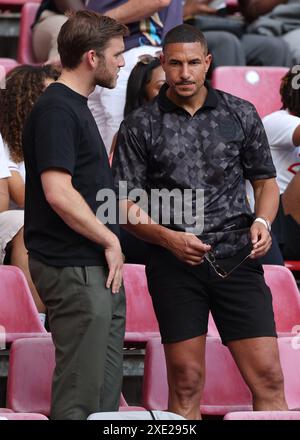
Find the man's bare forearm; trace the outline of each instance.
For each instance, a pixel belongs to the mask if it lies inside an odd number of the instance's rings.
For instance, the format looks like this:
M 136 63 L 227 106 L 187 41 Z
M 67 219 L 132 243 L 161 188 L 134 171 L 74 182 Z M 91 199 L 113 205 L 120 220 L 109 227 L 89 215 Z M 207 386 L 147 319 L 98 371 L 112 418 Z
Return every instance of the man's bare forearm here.
M 122 213 L 123 218 L 128 218 L 129 220 L 127 224 L 122 226 L 126 230 L 134 235 L 138 238 L 143 240 L 149 243 L 162 246 L 167 247 L 170 240 L 174 231 L 172 231 L 167 228 L 156 223 L 143 211 L 139 209 L 139 215 L 140 223 L 136 224 L 132 224 L 130 221 L 130 209 L 136 210 L 137 206 L 132 201 L 126 200 L 120 201 L 120 206 Z
M 254 192 L 255 202 L 255 213 L 256 217 L 260 217 L 267 218 L 272 223 L 276 215 L 278 210 L 279 202 L 279 191 L 278 186 L 275 179 L 268 179 L 266 180 L 252 182 Z
M 107 15 L 122 23 L 127 24 L 138 21 L 151 16 L 156 12 L 157 12 L 170 4 L 170 0 L 128 0 L 126 3 L 105 12 L 105 15 Z
M 243 14 L 248 21 L 252 21 L 256 19 L 260 16 L 271 12 L 273 8 L 281 4 L 287 3 L 287 0 L 239 0 L 240 7 Z

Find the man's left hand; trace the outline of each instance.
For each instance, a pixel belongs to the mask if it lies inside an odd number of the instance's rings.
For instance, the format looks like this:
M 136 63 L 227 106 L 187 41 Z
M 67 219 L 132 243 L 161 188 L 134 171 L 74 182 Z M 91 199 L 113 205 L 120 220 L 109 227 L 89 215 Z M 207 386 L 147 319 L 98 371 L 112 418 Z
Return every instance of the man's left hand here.
M 258 222 L 254 222 L 251 227 L 250 230 L 251 240 L 253 247 L 253 249 L 251 253 L 251 258 L 258 258 L 263 256 L 267 253 L 270 248 L 272 243 L 272 239 L 270 234 L 267 229 L 262 223 Z

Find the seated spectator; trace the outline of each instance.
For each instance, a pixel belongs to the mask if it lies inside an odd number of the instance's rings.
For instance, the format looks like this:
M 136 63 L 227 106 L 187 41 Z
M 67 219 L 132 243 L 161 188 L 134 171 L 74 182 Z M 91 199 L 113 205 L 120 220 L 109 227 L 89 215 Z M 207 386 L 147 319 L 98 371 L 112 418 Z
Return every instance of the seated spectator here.
M 10 264 L 18 267 L 23 271 L 27 281 L 37 308 L 40 313 L 41 319 L 43 322 L 45 319 L 45 309 L 40 299 L 32 281 L 29 271 L 28 264 L 28 258 L 27 251 L 24 245 L 23 233 L 24 217 L 24 210 L 8 210 L 9 202 L 9 196 L 7 180 L 11 175 L 9 169 L 1 135 L 0 136 L 0 264 L 4 263 L 3 262 L 8 248 L 10 248 Z
M 22 143 L 22 133 L 25 121 L 31 110 L 35 102 L 49 84 L 58 78 L 58 72 L 50 66 L 37 66 L 23 65 L 15 68 L 7 75 L 6 82 L 6 88 L 1 91 L 1 101 L 0 130 L 6 147 L 9 168 L 11 175 L 8 179 L 8 186 L 11 203 L 11 207 L 24 209 L 25 187 L 25 170 L 23 158 Z
M 25 186 L 25 171 L 22 148 L 22 134 L 24 123 L 34 104 L 45 88 L 58 77 L 58 72 L 49 66 L 38 67 L 23 65 L 12 70 L 8 75 L 6 81 L 6 89 L 1 90 L 0 99 L 1 112 L 0 117 L 0 132 L 3 137 L 5 144 L 1 141 L 1 150 L 0 165 L 5 171 L 0 176 L 3 190 L 1 194 L 2 200 L 0 218 L 0 234 L 1 240 L 0 253 L 0 263 L 3 262 L 6 250 L 10 248 L 9 263 L 22 269 L 26 277 L 36 305 L 39 312 L 43 314 L 45 309 L 32 282 L 28 267 L 28 258 L 23 237 Z M 9 201 L 11 209 L 8 211 Z
M 261 35 L 270 35 L 281 36 L 288 44 L 292 54 L 293 62 L 294 64 L 300 63 L 300 4 L 298 0 L 239 0 L 243 12 L 248 22 L 252 22 L 248 29 L 252 33 L 254 32 Z
M 33 31 L 32 37 L 33 49 L 35 57 L 38 62 L 53 61 L 58 59 L 59 57 L 57 49 L 57 38 L 60 28 L 64 24 L 68 17 L 64 13 L 69 9 L 80 9 L 84 7 L 82 0 L 42 0 L 41 4 L 36 15 L 35 21 L 32 27 Z
M 290 67 L 292 64 L 291 55 L 287 43 L 280 37 L 269 35 L 265 35 L 251 34 L 246 31 L 246 23 L 240 19 L 231 19 L 226 15 L 226 10 L 222 9 L 222 16 L 218 15 L 218 10 L 210 7 L 210 4 L 214 4 L 213 0 L 185 0 L 184 5 L 184 20 L 200 28 L 204 33 L 207 40 L 210 52 L 213 56 L 213 67 L 228 65 L 240 65 L 269 66 L 285 66 Z M 245 2 L 239 0 L 240 5 Z
M 273 230 L 276 235 L 282 250 L 283 255 L 285 259 L 295 259 L 300 260 L 300 153 L 300 97 L 299 90 L 300 86 L 298 70 L 293 68 L 283 77 L 280 90 L 282 102 L 282 109 L 267 116 L 263 120 L 263 122 L 270 145 L 273 160 L 277 173 L 277 180 L 281 194 L 281 198 L 279 211 L 273 226 Z
M 124 117 L 126 117 L 129 113 L 150 101 L 158 95 L 160 88 L 165 81 L 165 74 L 161 66 L 159 58 L 148 55 L 142 55 L 130 74 L 127 85 L 125 109 L 124 110 Z M 120 230 L 120 239 L 123 252 L 127 263 L 138 264 L 146 264 L 149 253 L 148 244 L 144 241 L 137 238 L 122 228 Z M 116 135 L 113 144 L 113 149 L 116 141 Z

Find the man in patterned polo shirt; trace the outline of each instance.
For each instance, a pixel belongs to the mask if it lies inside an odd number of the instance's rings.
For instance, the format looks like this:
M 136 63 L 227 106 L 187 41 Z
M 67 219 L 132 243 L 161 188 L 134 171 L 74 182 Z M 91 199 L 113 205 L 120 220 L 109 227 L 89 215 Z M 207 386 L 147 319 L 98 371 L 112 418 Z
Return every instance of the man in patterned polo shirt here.
M 279 194 L 268 143 L 259 117 L 253 105 L 229 94 L 212 89 L 204 80 L 211 61 L 203 34 L 189 25 L 179 25 L 166 35 L 163 46 L 162 65 L 166 74 L 167 84 L 163 86 L 157 99 L 129 115 L 121 125 L 113 165 L 115 178 L 122 199 L 120 204 L 128 214 L 129 221 L 126 227 L 130 232 L 152 244 L 152 251 L 147 268 L 148 286 L 159 323 L 166 356 L 169 387 L 169 410 L 191 419 L 200 419 L 199 404 L 204 383 L 205 357 L 205 343 L 209 310 L 211 310 L 223 342 L 230 350 L 253 395 L 254 410 L 287 410 L 283 387 L 283 378 L 279 358 L 271 295 L 264 281 L 263 270 L 257 259 L 265 254 L 271 246 L 270 225 L 277 211 Z M 161 189 L 180 192 L 184 195 L 187 189 L 194 191 L 191 200 L 193 211 L 197 219 L 197 194 L 203 197 L 203 220 L 202 229 L 178 220 L 178 209 L 186 203 L 170 203 L 170 222 L 162 222 L 166 208 L 161 200 L 153 207 L 154 192 Z M 132 189 L 144 189 L 150 201 L 148 208 L 137 211 Z M 245 192 L 245 179 L 251 180 L 255 195 L 255 220 L 252 216 Z M 161 212 L 151 223 L 150 215 L 159 208 Z M 131 193 L 124 196 L 125 186 Z

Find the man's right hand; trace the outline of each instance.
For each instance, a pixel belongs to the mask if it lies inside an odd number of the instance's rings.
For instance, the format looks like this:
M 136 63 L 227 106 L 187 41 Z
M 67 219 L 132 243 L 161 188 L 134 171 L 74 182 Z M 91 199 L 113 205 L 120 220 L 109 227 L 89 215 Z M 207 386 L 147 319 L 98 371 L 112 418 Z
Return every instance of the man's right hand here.
M 119 293 L 120 288 L 122 284 L 123 266 L 123 255 L 121 249 L 120 243 L 117 237 L 105 248 L 105 255 L 106 259 L 109 269 L 109 273 L 106 284 L 107 289 L 111 287 L 112 293 Z
M 203 262 L 204 254 L 211 250 L 211 246 L 205 244 L 193 234 L 168 230 L 166 239 L 165 243 L 165 247 L 175 255 L 179 260 L 184 262 L 192 266 L 201 264 Z

